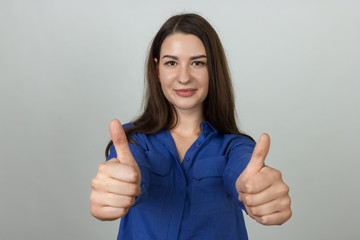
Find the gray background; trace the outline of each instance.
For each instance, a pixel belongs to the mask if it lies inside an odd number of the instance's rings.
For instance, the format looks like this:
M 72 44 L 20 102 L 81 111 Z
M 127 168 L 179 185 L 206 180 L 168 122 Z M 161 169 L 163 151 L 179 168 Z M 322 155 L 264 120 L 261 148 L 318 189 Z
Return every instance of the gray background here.
M 104 160 L 104 149 L 109 139 L 108 124 L 113 117 L 127 123 L 140 112 L 143 89 L 144 60 L 151 40 L 162 23 L 173 14 L 183 12 L 197 12 L 207 18 L 220 35 L 228 57 L 236 92 L 236 99 L 241 128 L 257 139 L 263 131 L 270 134 L 273 143 L 266 164 L 282 170 L 284 179 L 291 189 L 293 218 L 282 226 L 265 227 L 246 217 L 250 239 L 359 239 L 359 195 L 356 175 L 359 170 L 359 115 L 360 1 L 222 1 L 220 5 L 213 1 L 132 1 L 38 1 L 0 0 L 0 183 L 0 239 L 116 239 L 119 221 L 101 222 L 91 217 L 89 210 L 90 181 L 96 174 L 98 164 Z

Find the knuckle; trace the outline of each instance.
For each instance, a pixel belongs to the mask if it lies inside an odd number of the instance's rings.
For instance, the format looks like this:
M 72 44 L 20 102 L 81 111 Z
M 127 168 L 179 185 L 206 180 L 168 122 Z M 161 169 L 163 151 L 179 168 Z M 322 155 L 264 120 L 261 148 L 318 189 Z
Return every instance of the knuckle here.
M 129 191 L 131 196 L 136 196 L 138 192 L 138 188 L 139 188 L 137 184 L 132 184 L 131 186 L 130 184 Z
M 250 192 L 250 194 L 253 188 L 253 185 L 251 181 L 249 180 L 245 182 L 244 186 L 245 192 Z
M 286 220 L 290 219 L 292 216 L 292 211 L 290 208 L 289 210 L 286 217 L 287 217 Z
M 276 223 L 276 225 L 282 225 L 288 220 L 289 220 L 292 215 L 292 212 L 289 208 L 289 210 L 282 212 L 281 220 L 280 218 Z
M 139 178 L 139 174 L 135 169 L 129 173 L 129 177 L 130 181 L 135 182 L 137 182 Z
M 252 196 L 248 194 L 244 194 L 243 199 L 244 203 L 249 206 L 252 206 L 253 200 Z
M 141 193 L 141 188 L 139 184 L 138 185 L 137 183 L 136 188 L 135 196 L 139 196 Z
M 96 202 L 95 197 L 93 192 L 91 192 L 89 199 L 91 204 L 94 204 Z
M 124 217 L 127 213 L 128 212 L 128 208 L 121 208 L 120 207 L 119 212 L 120 217 Z
M 252 218 L 255 219 L 256 218 L 253 214 L 250 207 L 249 209 L 248 207 L 247 211 L 248 215 Z
M 104 162 L 98 165 L 98 170 L 97 168 L 98 172 L 98 173 L 102 173 L 105 172 L 107 167 L 106 162 Z
M 288 201 L 289 208 L 291 208 L 292 201 L 290 197 L 288 195 L 288 199 L 289 203 Z
M 285 199 L 286 198 L 289 206 L 290 204 L 291 206 L 291 199 L 289 195 L 286 195 Z
M 268 225 L 269 223 L 268 217 L 264 216 L 262 216 L 258 218 L 258 222 L 264 225 Z
M 257 207 L 253 207 L 252 206 L 251 211 L 254 216 L 259 216 L 260 214 L 260 209 Z
M 97 178 L 95 178 L 91 180 L 91 188 L 94 189 L 98 189 L 99 187 L 99 182 Z
M 100 214 L 99 213 L 99 208 L 92 206 L 91 205 L 90 212 L 93 217 L 99 218 Z
M 284 204 L 283 202 L 284 207 L 290 209 L 291 204 L 291 200 L 288 196 L 286 199 L 285 197 Z
M 290 189 L 288 185 L 284 184 L 284 191 L 287 195 L 289 193 Z
M 118 205 L 119 203 L 121 207 L 126 209 L 132 207 L 134 205 L 135 201 L 136 200 L 132 197 L 128 196 L 121 196 L 121 198 L 116 197 L 116 198 L 112 199 L 117 202 L 118 202 Z
M 286 184 L 282 184 L 281 188 L 279 190 L 280 195 L 284 196 L 288 196 L 289 192 L 289 188 Z
M 272 169 L 274 170 L 273 175 L 274 179 L 282 179 L 282 174 L 279 170 L 275 169 Z
M 284 212 L 283 215 L 283 217 L 280 222 L 277 223 L 277 225 L 282 225 L 288 220 L 289 220 L 292 215 L 292 212 L 289 208 L 289 210 Z
M 129 197 L 126 196 L 122 196 L 120 203 L 121 201 L 121 207 L 124 208 L 129 208 L 130 206 L 130 201 Z
M 98 192 L 96 191 L 91 191 L 89 199 L 90 201 L 91 206 L 94 207 L 99 205 L 100 204 L 102 203 L 98 201 L 101 200 L 101 197 L 100 197 Z
M 131 197 L 130 196 L 127 200 L 127 205 L 129 208 L 134 205 L 135 202 L 135 198 Z
M 253 218 L 254 218 L 253 211 L 252 207 L 248 207 L 247 209 L 247 213 Z

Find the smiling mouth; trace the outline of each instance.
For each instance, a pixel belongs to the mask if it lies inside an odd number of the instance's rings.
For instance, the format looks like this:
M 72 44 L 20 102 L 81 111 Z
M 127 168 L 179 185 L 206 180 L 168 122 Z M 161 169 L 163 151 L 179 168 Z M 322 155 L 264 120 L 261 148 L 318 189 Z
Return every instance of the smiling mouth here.
M 187 89 L 181 89 L 175 90 L 176 94 L 183 97 L 188 97 L 194 95 L 197 90 L 198 89 L 189 88 Z

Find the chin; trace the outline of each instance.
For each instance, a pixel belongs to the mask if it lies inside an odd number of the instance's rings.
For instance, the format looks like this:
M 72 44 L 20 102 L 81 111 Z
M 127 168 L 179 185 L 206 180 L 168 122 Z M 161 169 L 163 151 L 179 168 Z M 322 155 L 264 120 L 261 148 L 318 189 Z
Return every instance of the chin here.
M 201 106 L 197 105 L 187 105 L 183 104 L 185 105 L 174 105 L 176 109 L 183 110 L 194 110 L 198 109 L 200 110 L 202 109 Z

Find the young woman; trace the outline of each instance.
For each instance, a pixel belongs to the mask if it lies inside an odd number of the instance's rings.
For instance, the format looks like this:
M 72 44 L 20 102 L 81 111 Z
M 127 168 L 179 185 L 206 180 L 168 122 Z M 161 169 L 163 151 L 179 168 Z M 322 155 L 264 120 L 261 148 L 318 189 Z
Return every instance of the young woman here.
M 226 60 L 221 43 L 215 31 L 205 19 L 195 14 L 175 15 L 165 22 L 154 38 L 147 61 L 147 83 L 146 104 L 143 114 L 133 122 L 122 127 L 118 120 L 111 121 L 110 126 L 111 141 L 106 150 L 107 161 L 99 165 L 97 176 L 92 181 L 92 190 L 90 198 L 92 215 L 101 220 L 111 220 L 122 218 L 117 239 L 248 239 L 243 217 L 243 210 L 258 222 L 265 225 L 278 225 L 287 221 L 291 216 L 289 189 L 282 179 L 279 171 L 264 165 L 270 142 L 268 135 L 263 134 L 257 144 L 248 136 L 239 131 L 236 124 L 233 91 Z

